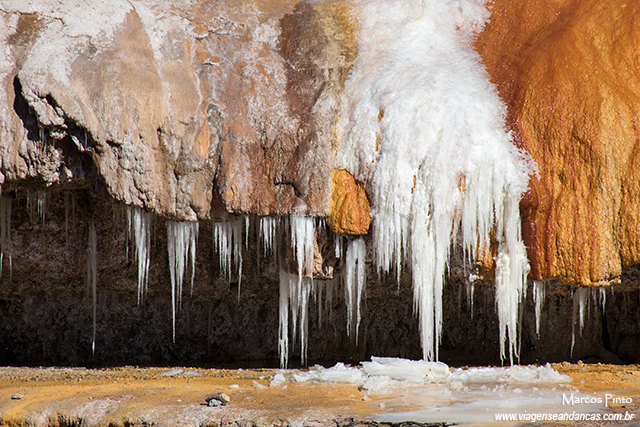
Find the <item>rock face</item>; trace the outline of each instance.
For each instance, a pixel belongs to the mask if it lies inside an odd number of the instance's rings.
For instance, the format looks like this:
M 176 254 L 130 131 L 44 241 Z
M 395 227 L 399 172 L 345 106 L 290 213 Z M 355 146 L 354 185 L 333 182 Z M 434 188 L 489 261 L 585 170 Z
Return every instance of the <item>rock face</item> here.
M 346 9 L 337 2 L 303 3 L 276 0 L 265 2 L 220 2 L 182 3 L 118 1 L 100 4 L 64 2 L 52 8 L 44 1 L 25 6 L 21 1 L 4 2 L 0 14 L 0 38 L 4 51 L 0 72 L 3 77 L 0 131 L 2 156 L 1 181 L 13 182 L 30 179 L 48 186 L 53 184 L 103 186 L 112 198 L 168 217 L 185 220 L 207 219 L 235 212 L 265 215 L 287 214 L 294 210 L 307 215 L 327 215 L 332 164 L 330 131 L 340 104 L 339 96 L 348 68 L 357 51 Z
M 308 345 L 310 358 L 363 360 L 371 354 L 411 357 L 430 357 L 474 363 L 498 363 L 505 358 L 496 348 L 508 340 L 510 357 L 521 351 L 521 362 L 587 357 L 638 362 L 637 271 L 627 278 L 628 310 L 595 310 L 582 335 L 574 326 L 588 297 L 573 298 L 565 283 L 584 285 L 607 283 L 640 259 L 640 149 L 635 120 L 638 111 L 637 6 L 618 1 L 602 5 L 593 0 L 574 3 L 494 0 L 491 21 L 475 44 L 503 100 L 498 98 L 469 42 L 488 16 L 477 3 L 325 0 L 88 1 L 6 0 L 0 6 L 0 247 L 0 363 L 210 363 L 276 359 L 290 331 L 302 327 L 286 345 L 303 358 Z M 554 316 L 542 315 L 543 332 L 533 331 L 534 309 L 525 277 L 529 268 L 521 238 L 518 202 L 527 185 L 528 155 L 535 173 L 519 206 L 533 279 L 561 277 L 545 304 Z M 358 344 L 346 337 L 354 310 L 363 313 Z M 184 273 L 192 275 L 193 293 L 175 297 Z M 97 291 L 85 289 L 86 266 L 97 272 Z M 135 279 L 150 289 L 136 306 Z M 463 290 L 474 317 L 460 315 Z M 617 296 L 605 301 L 593 290 L 603 308 L 627 298 Z M 505 117 L 523 153 L 518 152 L 504 126 Z M 96 354 L 91 353 L 93 319 L 97 323 Z M 496 274 L 495 289 L 479 278 Z M 351 295 L 351 304 L 334 298 L 333 294 Z M 437 351 L 424 356 L 425 342 Z M 289 309 L 293 325 L 283 323 Z
M 640 42 L 640 29 L 637 24 L 640 9 L 637 3 L 621 1 L 603 3 L 591 0 L 578 2 L 526 1 L 516 4 L 507 0 L 493 0 L 491 8 L 492 18 L 476 43 L 488 70 L 509 108 L 508 121 L 521 147 L 529 153 L 538 166 L 538 175 L 532 178 L 529 192 L 522 202 L 523 230 L 528 249 L 532 278 L 560 277 L 579 285 L 604 284 L 620 276 L 622 269 L 640 261 L 640 212 L 637 207 L 640 202 L 640 148 L 637 118 L 640 111 L 640 86 L 637 47 Z
M 332 190 L 329 213 L 327 223 L 331 228 L 334 233 L 340 233 L 350 235 L 362 235 L 368 232 L 371 220 L 369 204 L 364 187 L 361 183 L 357 183 L 353 177 L 348 171 L 342 170 L 335 170 L 332 174 Z

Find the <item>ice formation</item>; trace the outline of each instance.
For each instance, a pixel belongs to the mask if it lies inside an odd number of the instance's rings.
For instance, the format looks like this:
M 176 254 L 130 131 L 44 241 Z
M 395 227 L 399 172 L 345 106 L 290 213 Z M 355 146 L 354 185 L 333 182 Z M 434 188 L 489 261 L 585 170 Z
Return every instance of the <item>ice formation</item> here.
M 0 196 L 0 270 L 0 278 L 2 274 L 5 253 L 8 254 L 10 271 L 11 273 L 12 265 L 12 256 L 11 225 L 11 220 L 12 200 L 10 197 Z
M 533 297 L 535 310 L 536 333 L 539 337 L 540 331 L 540 325 L 542 310 L 544 304 L 545 294 L 545 283 L 542 281 L 533 281 Z
M 30 215 L 30 220 L 33 224 L 35 214 L 37 214 L 37 218 L 41 221 L 44 226 L 46 218 L 46 210 L 47 192 L 44 190 L 38 190 L 36 191 L 29 191 L 27 195 L 27 205 L 29 209 Z
M 302 363 L 306 364 L 307 356 L 308 310 L 309 299 L 313 290 L 313 281 L 312 276 L 314 253 L 315 219 L 296 215 L 289 217 L 291 244 L 297 264 L 297 276 L 281 270 L 280 274 L 279 325 L 279 350 L 281 367 L 286 367 L 288 363 L 289 337 L 289 330 L 291 329 L 294 342 L 299 328 L 299 337 L 301 345 L 301 353 Z M 289 322 L 289 310 L 291 314 L 291 326 Z
M 152 214 L 138 207 L 132 206 L 127 206 L 128 232 L 129 241 L 133 235 L 133 240 L 135 259 L 137 263 L 138 279 L 138 286 L 137 299 L 138 305 L 143 300 L 148 288 L 148 278 L 150 258 Z
M 379 357 L 372 357 L 370 362 L 362 362 L 362 368 L 363 372 L 370 376 L 385 376 L 397 381 L 420 382 L 436 383 L 447 380 L 449 376 L 449 369 L 447 365 L 441 362 L 433 362 L 421 360 L 417 361 L 397 358 Z
M 409 387 L 418 384 L 449 384 L 454 386 L 458 383 L 469 386 L 474 384 L 483 385 L 501 384 L 518 385 L 528 384 L 534 385 L 569 383 L 573 380 L 568 376 L 560 374 L 548 364 L 544 366 L 523 366 L 471 368 L 462 368 L 450 369 L 445 363 L 386 357 L 377 357 L 373 356 L 370 361 L 364 361 L 360 363 L 361 367 L 353 367 L 339 363 L 330 368 L 325 368 L 319 365 L 314 366 L 305 372 L 294 372 L 289 375 L 283 375 L 299 382 L 312 381 L 356 384 L 367 390 L 371 390 L 373 385 L 379 389 L 383 387 Z
M 228 281 L 231 281 L 232 264 L 236 266 L 238 279 L 238 301 L 240 296 L 242 273 L 242 241 L 243 219 L 239 218 L 231 221 L 217 222 L 213 222 L 213 238 L 214 248 L 218 252 L 220 271 L 226 276 Z
M 307 363 L 308 315 L 309 300 L 314 290 L 313 278 L 288 273 L 281 269 L 280 276 L 279 318 L 278 347 L 280 358 L 280 364 L 282 368 L 286 368 L 288 364 L 289 344 L 289 333 L 292 333 L 292 342 L 295 342 L 298 332 L 301 348 L 301 353 L 302 365 Z M 291 315 L 291 322 L 289 322 L 289 312 Z
M 347 331 L 350 337 L 355 335 L 356 343 L 358 338 L 358 333 L 361 317 L 361 306 L 365 288 L 366 274 L 365 267 L 366 247 L 364 239 L 361 237 L 348 242 L 345 263 L 345 300 L 347 308 Z
M 183 282 L 187 262 L 191 260 L 191 292 L 193 289 L 193 283 L 195 272 L 196 249 L 199 227 L 199 222 L 187 222 L 167 221 L 167 230 L 168 252 L 172 297 L 172 332 L 173 342 L 175 342 L 176 308 L 181 306 Z
M 89 229 L 89 234 L 86 252 L 87 256 L 87 273 L 86 277 L 87 287 L 91 294 L 92 300 L 93 328 L 92 345 L 92 354 L 95 354 L 96 332 L 97 297 L 97 238 L 95 226 L 92 219 Z
M 275 255 L 277 252 L 277 231 L 280 224 L 281 218 L 279 217 L 260 217 L 260 235 L 263 247 L 263 253 L 266 255 Z
M 518 151 L 504 128 L 505 108 L 490 83 L 479 56 L 470 46 L 475 32 L 482 28 L 489 14 L 481 1 L 428 0 L 419 2 L 359 0 L 355 7 L 359 19 L 358 56 L 345 86 L 344 110 L 338 125 L 339 146 L 337 168 L 349 170 L 358 180 L 366 183 L 372 202 L 374 257 L 379 269 L 388 272 L 395 268 L 398 277 L 405 261 L 412 265 L 415 308 L 419 319 L 423 358 L 436 361 L 442 328 L 442 291 L 452 238 L 460 233 L 467 259 L 472 260 L 489 247 L 491 232 L 498 244 L 496 260 L 496 298 L 500 329 L 500 355 L 512 361 L 518 357 L 518 307 L 524 293 L 528 264 L 525 248 L 520 237 L 519 200 L 526 189 L 531 168 L 525 155 Z
M 75 212 L 76 200 L 75 194 L 72 192 L 64 192 L 64 199 L 65 221 L 65 242 L 68 243 L 69 222 L 69 218 L 74 216 Z
M 600 307 L 603 316 L 605 312 L 606 298 L 606 287 L 578 287 L 572 291 L 572 299 L 573 303 L 572 320 L 573 321 L 572 328 L 571 346 L 570 355 L 572 356 L 575 343 L 575 335 L 576 323 L 578 326 L 578 332 L 581 336 L 584 327 L 585 321 L 588 317 L 590 309 L 591 303 L 593 304 L 594 308 Z

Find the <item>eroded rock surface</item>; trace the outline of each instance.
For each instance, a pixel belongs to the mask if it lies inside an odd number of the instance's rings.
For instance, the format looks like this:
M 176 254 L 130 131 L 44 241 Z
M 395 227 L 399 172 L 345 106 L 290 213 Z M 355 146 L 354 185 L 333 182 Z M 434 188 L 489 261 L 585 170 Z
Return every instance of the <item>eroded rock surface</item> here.
M 101 4 L 64 2 L 53 6 L 42 0 L 25 5 L 20 1 L 5 1 L 0 9 L 0 37 L 4 52 L 0 68 L 2 79 L 0 122 L 2 183 L 30 180 L 39 185 L 72 184 L 105 188 L 113 199 L 145 208 L 163 216 L 187 221 L 212 217 L 224 217 L 227 213 L 287 214 L 294 210 L 306 215 L 327 215 L 330 189 L 332 128 L 340 103 L 339 96 L 348 68 L 357 53 L 347 9 L 338 2 L 302 3 L 294 1 L 230 2 L 136 2 L 118 1 Z
M 640 110 L 640 87 L 637 48 L 640 42 L 640 28 L 637 24 L 640 9 L 637 3 L 623 1 L 603 2 L 593 1 L 572 2 L 538 1 L 513 2 L 496 0 L 491 5 L 492 18 L 476 44 L 489 71 L 509 109 L 508 120 L 520 143 L 538 165 L 538 175 L 532 178 L 529 191 L 522 203 L 524 237 L 527 242 L 532 278 L 561 277 L 570 282 L 583 285 L 607 283 L 620 275 L 623 268 L 640 261 L 640 212 L 639 133 L 636 119 Z

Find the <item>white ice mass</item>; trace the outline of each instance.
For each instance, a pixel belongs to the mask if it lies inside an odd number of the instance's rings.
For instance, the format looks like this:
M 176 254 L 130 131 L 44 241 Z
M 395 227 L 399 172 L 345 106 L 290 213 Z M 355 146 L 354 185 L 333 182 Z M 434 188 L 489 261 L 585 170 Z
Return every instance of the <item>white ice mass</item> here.
M 496 259 L 496 297 L 500 328 L 500 354 L 511 361 L 518 357 L 518 306 L 523 296 L 529 267 L 520 231 L 519 201 L 527 186 L 531 168 L 525 155 L 518 151 L 504 126 L 505 108 L 490 83 L 479 56 L 471 47 L 474 33 L 483 27 L 488 14 L 481 1 L 427 0 L 420 2 L 360 0 L 355 3 L 358 19 L 358 57 L 346 82 L 344 108 L 338 127 L 340 143 L 336 167 L 349 170 L 358 180 L 366 183 L 372 202 L 374 260 L 379 269 L 389 273 L 394 268 L 398 277 L 405 263 L 412 269 L 415 307 L 419 320 L 423 355 L 426 360 L 437 360 L 442 326 L 442 292 L 452 238 L 460 234 L 468 261 L 474 259 L 490 245 L 490 233 L 494 232 L 499 247 Z

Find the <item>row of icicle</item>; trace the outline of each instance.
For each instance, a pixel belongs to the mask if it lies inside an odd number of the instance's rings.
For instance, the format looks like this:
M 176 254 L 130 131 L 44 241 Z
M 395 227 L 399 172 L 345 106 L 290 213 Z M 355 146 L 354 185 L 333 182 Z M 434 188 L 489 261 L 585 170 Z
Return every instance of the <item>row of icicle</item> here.
M 280 291 L 278 345 L 281 366 L 287 367 L 291 341 L 299 340 L 302 363 L 306 364 L 307 356 L 309 303 L 312 296 L 319 303 L 319 323 L 322 323 L 322 312 L 330 309 L 335 285 L 335 280 L 313 280 L 314 243 L 316 228 L 325 226 L 323 219 L 296 216 L 286 217 L 260 217 L 259 232 L 263 253 L 268 256 L 277 256 L 282 233 L 287 232 L 297 261 L 297 274 L 291 274 L 280 268 Z M 343 274 L 342 279 L 347 316 L 347 334 L 357 342 L 366 282 L 366 244 L 362 237 L 348 240 L 340 235 L 335 235 L 335 256 L 343 259 Z M 167 221 L 168 254 L 172 295 L 172 335 L 174 343 L 176 336 L 176 314 L 182 302 L 184 277 L 190 265 L 190 291 L 192 295 L 196 267 L 195 263 L 199 226 L 198 222 Z M 234 268 L 240 293 L 243 247 L 248 245 L 249 216 L 230 221 L 213 223 L 213 236 L 214 250 L 218 255 L 220 273 L 230 282 Z M 136 207 L 128 206 L 126 212 L 128 236 L 134 251 L 138 277 L 137 302 L 143 302 L 148 289 L 153 214 Z M 574 348 L 576 328 L 581 335 L 589 305 L 600 305 L 603 315 L 606 299 L 605 288 L 576 288 L 574 298 L 571 352 Z M 92 220 L 89 227 L 87 247 L 87 287 L 91 295 L 93 320 L 92 350 L 95 354 L 98 273 L 96 228 Z M 11 218 L 12 198 L 1 196 L 0 202 L 0 275 L 6 251 L 11 269 Z M 545 282 L 534 280 L 532 292 L 535 310 L 536 334 L 540 336 L 540 324 L 545 296 Z M 467 297 L 473 317 L 473 281 L 467 284 Z M 65 192 L 65 223 L 68 227 L 69 197 Z M 43 214 L 45 210 L 44 202 L 40 204 Z M 327 307 L 323 307 L 323 293 Z M 346 251 L 343 246 L 347 240 Z

